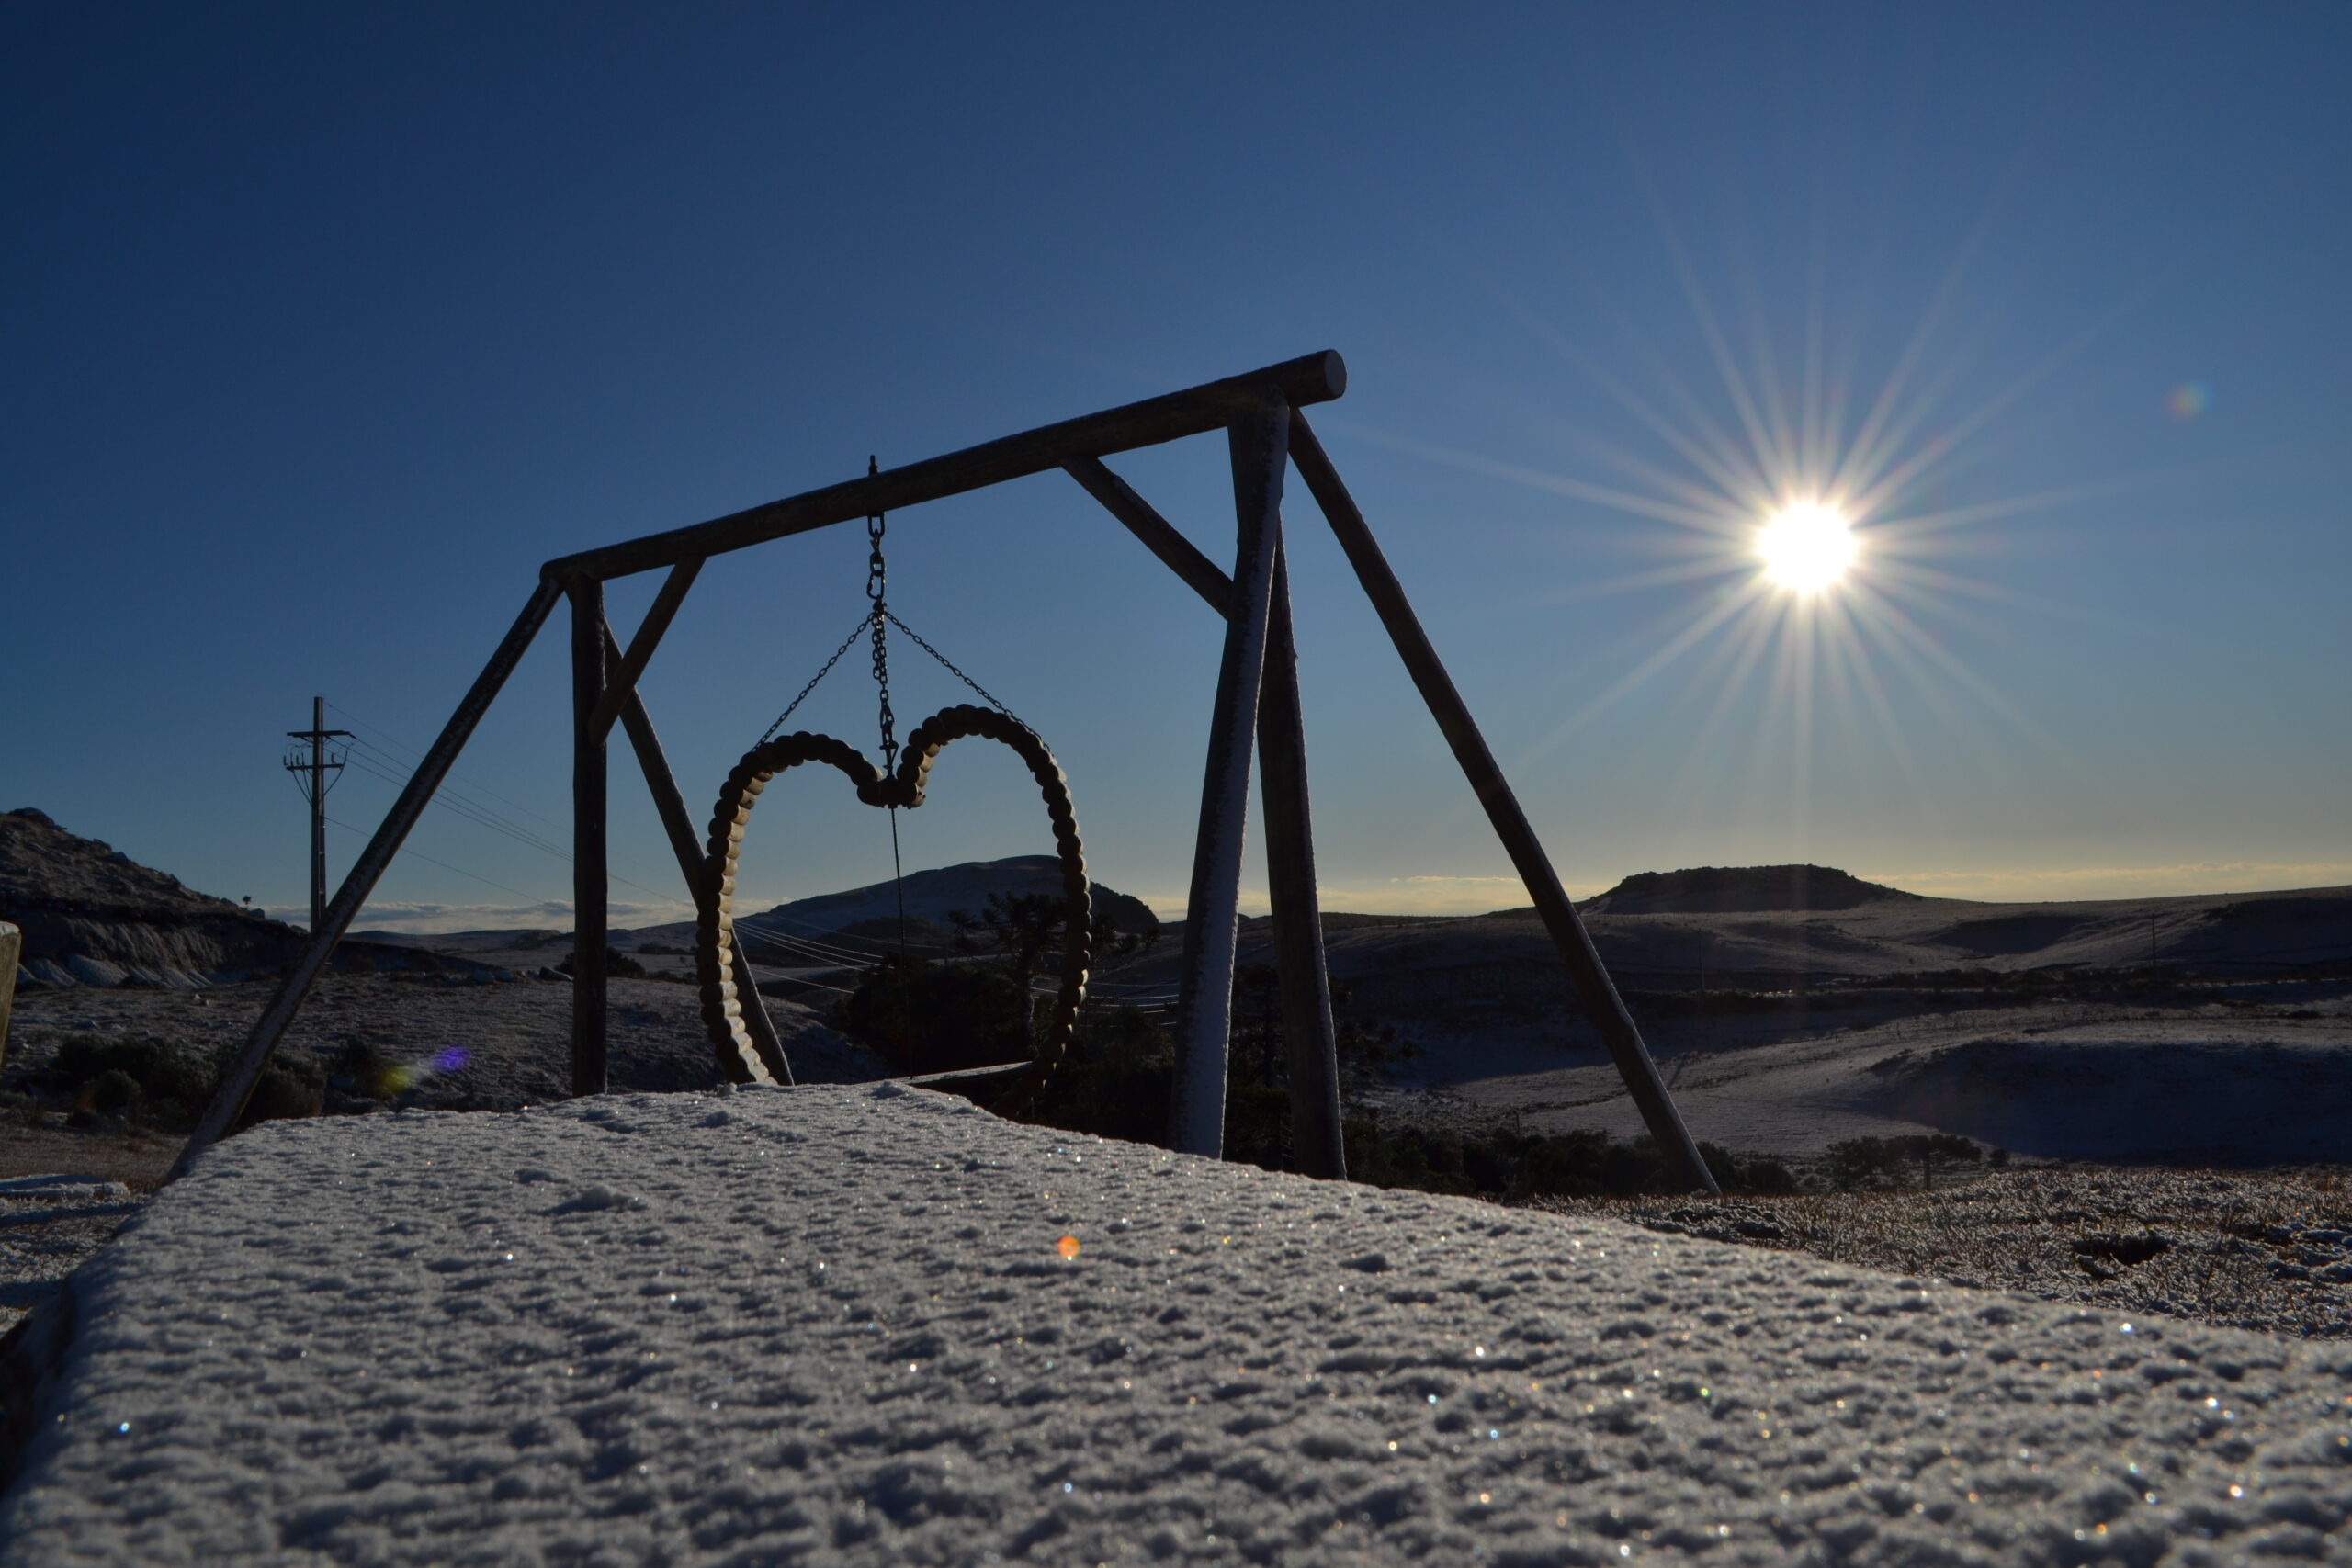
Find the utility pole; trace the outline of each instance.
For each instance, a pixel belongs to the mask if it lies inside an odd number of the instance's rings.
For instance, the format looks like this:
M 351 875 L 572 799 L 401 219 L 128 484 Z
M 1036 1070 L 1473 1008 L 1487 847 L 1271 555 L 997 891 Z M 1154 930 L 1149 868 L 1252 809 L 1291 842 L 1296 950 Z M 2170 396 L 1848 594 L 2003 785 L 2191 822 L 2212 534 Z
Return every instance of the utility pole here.
M 351 732 L 324 728 L 324 697 L 314 696 L 313 725 L 310 731 L 287 732 L 291 739 L 309 742 L 307 753 L 302 746 L 289 747 L 282 765 L 294 775 L 311 808 L 310 883 L 311 894 L 310 931 L 314 935 L 323 929 L 327 901 L 324 800 L 333 780 L 345 765 L 345 754 L 330 754 L 326 743 L 333 739 L 350 737 Z

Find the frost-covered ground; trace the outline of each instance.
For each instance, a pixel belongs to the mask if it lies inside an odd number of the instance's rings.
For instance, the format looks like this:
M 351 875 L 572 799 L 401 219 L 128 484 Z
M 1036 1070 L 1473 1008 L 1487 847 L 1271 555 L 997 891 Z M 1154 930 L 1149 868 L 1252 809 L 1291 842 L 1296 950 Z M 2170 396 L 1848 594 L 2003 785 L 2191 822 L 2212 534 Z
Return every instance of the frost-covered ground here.
M 0 1332 L 14 1325 L 31 1307 L 53 1294 L 67 1276 L 112 1235 L 126 1216 L 136 1211 L 140 1201 L 123 1182 L 97 1177 L 49 1174 L 0 1179 Z
M 332 975 L 321 977 L 288 1033 L 286 1048 L 311 1050 L 329 1073 L 354 1042 L 410 1068 L 401 1103 L 435 1108 L 508 1110 L 569 1097 L 571 988 L 568 982 L 443 983 L 438 977 Z M 17 1001 L 10 1050 L 17 1069 L 41 1068 L 58 1039 L 79 1033 L 114 1038 L 153 1034 L 181 1040 L 207 1052 L 240 1045 L 276 990 L 275 980 L 217 987 L 204 993 L 87 988 L 30 992 Z M 616 977 L 610 984 L 608 1042 L 611 1084 L 618 1090 L 709 1089 L 723 1081 L 700 1019 L 699 991 L 688 985 Z M 880 1060 L 827 1027 L 811 1010 L 788 1000 L 763 998 L 803 1082 L 862 1081 L 888 1075 Z M 455 1060 L 464 1065 L 447 1071 L 434 1065 Z
M 1584 1219 L 1302 1179 L 1008 1124 L 956 1100 L 890 1086 L 606 1098 L 508 1114 L 424 1113 L 271 1124 L 220 1145 L 74 1280 L 75 1326 L 0 1523 L 6 1562 L 917 1562 L 1184 1561 L 1595 1563 L 1702 1556 L 1713 1562 L 2188 1563 L 2273 1553 L 2352 1562 L 2352 1348 L 2063 1307 Z

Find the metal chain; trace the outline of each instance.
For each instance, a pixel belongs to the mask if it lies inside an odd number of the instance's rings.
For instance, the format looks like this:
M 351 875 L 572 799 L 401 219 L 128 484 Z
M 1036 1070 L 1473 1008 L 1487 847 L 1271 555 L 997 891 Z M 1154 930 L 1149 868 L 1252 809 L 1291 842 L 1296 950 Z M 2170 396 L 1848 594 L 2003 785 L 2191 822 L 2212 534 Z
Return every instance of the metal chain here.
M 880 734 L 884 773 L 894 773 L 899 747 L 895 735 L 895 715 L 890 697 L 886 627 L 892 626 L 995 710 L 1034 736 L 1037 733 L 994 696 L 895 615 L 887 604 L 887 563 L 883 550 L 886 525 L 884 514 L 874 512 L 866 519 L 869 546 L 867 592 L 870 609 L 761 738 L 761 745 L 771 739 L 862 636 L 870 637 L 873 673 L 878 689 Z M 869 479 L 879 473 L 875 458 L 869 456 Z
M 870 547 L 866 590 L 871 607 L 872 671 L 879 692 L 880 748 L 883 754 L 883 773 L 894 773 L 899 746 L 895 737 L 895 717 L 891 703 L 887 648 L 887 623 L 893 620 L 887 606 L 887 566 L 883 549 L 885 517 L 876 511 L 867 515 L 866 526 Z M 869 456 L 869 479 L 879 474 L 875 458 Z
M 762 736 L 759 743 L 763 744 L 776 734 L 790 716 L 861 637 L 866 636 L 871 617 L 870 612 L 859 619 L 848 636 Z
M 1015 716 L 1004 704 L 991 694 L 893 614 L 885 609 L 881 613 L 910 640 L 979 696 L 991 707 L 1034 736 L 1036 732 Z

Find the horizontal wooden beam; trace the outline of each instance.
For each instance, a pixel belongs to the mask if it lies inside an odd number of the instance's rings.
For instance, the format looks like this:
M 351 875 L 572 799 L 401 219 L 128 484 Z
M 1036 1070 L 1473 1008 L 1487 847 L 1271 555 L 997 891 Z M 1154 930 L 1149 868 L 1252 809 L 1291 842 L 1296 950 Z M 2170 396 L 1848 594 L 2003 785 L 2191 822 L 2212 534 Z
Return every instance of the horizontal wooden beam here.
M 703 523 L 550 560 L 541 570 L 549 578 L 606 580 L 726 553 L 787 536 L 897 510 L 1063 467 L 1076 458 L 1104 456 L 1224 429 L 1238 410 L 1261 404 L 1270 389 L 1293 408 L 1336 400 L 1345 390 L 1346 370 L 1340 354 L 1325 351 L 1146 400 L 1104 411 L 765 504 Z

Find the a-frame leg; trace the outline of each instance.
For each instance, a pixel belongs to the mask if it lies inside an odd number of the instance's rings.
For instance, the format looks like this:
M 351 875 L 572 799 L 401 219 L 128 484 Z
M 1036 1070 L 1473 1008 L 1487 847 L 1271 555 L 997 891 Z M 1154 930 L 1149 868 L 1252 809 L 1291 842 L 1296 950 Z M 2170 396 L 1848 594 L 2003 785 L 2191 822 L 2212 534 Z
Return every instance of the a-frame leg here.
M 1341 1180 L 1346 1174 L 1336 1055 L 1336 1043 L 1317 887 L 1306 751 L 1285 558 L 1278 547 L 1272 591 L 1259 727 L 1261 790 L 1264 809 L 1272 924 L 1286 1042 L 1294 1158 L 1301 1173 Z
M 1253 741 L 1263 675 L 1290 409 L 1275 395 L 1264 406 L 1238 413 L 1228 428 L 1238 533 L 1232 603 L 1216 696 L 1184 936 L 1175 1080 L 1170 1110 L 1170 1143 L 1178 1151 L 1216 1157 L 1222 1154 L 1239 886 Z
M 1440 660 L 1352 499 L 1304 419 L 1293 416 L 1290 453 L 1489 818 L 1545 924 L 1588 1015 L 1600 1032 L 1645 1124 L 1660 1147 L 1676 1156 L 1690 1186 L 1713 1193 L 1719 1191 L 1589 936 L 1472 716 Z
M 605 626 L 603 582 L 593 579 L 576 579 L 565 586 L 571 601 L 574 723 L 573 794 L 573 874 L 574 890 L 573 1012 L 571 1031 L 571 1093 L 576 1096 L 602 1094 L 606 1089 L 608 992 L 605 962 L 608 915 L 607 839 L 608 769 L 605 738 L 594 722 L 605 695 Z
M 1278 547 L 1258 726 L 1261 786 L 1264 802 L 1273 921 L 1283 988 L 1295 1156 L 1303 1173 L 1334 1179 L 1345 1178 L 1334 1029 L 1316 885 L 1301 704 L 1298 695 L 1285 557 Z M 1100 459 L 1083 457 L 1066 465 L 1067 471 L 1221 616 L 1231 615 L 1232 580 Z

